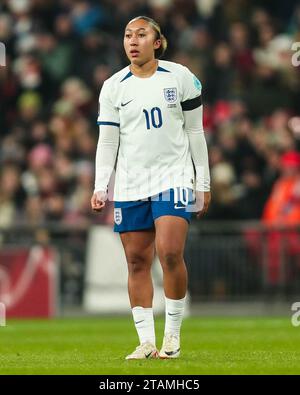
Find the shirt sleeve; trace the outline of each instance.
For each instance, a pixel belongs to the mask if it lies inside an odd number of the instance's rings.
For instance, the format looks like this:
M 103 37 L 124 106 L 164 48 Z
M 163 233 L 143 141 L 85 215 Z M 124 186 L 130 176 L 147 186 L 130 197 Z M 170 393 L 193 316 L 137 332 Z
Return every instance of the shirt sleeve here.
M 117 156 L 119 144 L 119 128 L 114 126 L 108 125 L 99 126 L 99 136 L 96 153 L 95 168 L 95 186 L 94 193 L 100 191 L 107 191 L 108 184 L 111 176 L 113 172 Z
M 190 111 L 201 106 L 202 104 L 202 98 L 201 94 L 202 88 L 201 82 L 198 79 L 188 68 L 184 66 L 182 76 L 182 97 L 181 106 L 183 111 Z
M 191 155 L 194 164 L 196 176 L 196 191 L 203 191 L 205 192 L 210 191 L 210 176 L 208 154 L 207 145 L 203 129 L 202 122 L 203 106 L 190 111 L 184 112 L 185 124 L 185 129 L 188 136 Z
M 104 82 L 99 98 L 99 115 L 96 123 L 99 125 L 99 135 L 96 153 L 95 166 L 95 188 L 94 192 L 101 191 L 107 191 L 107 188 L 117 157 L 119 142 L 120 122 L 118 109 L 113 104 L 111 97 L 111 90 L 106 82 Z
M 120 127 L 120 121 L 118 108 L 114 106 L 111 96 L 111 91 L 107 82 L 104 82 L 104 83 L 101 90 L 99 98 L 99 113 L 97 121 L 98 126 L 99 125 L 104 125 Z

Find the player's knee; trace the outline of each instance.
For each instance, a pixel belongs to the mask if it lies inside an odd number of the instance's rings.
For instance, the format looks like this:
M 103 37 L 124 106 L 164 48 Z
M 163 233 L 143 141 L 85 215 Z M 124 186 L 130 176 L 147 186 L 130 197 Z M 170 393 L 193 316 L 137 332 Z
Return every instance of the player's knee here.
M 127 260 L 129 275 L 134 275 L 149 271 L 150 270 L 149 257 L 146 255 L 142 253 L 131 253 L 127 255 Z
M 168 269 L 166 270 L 172 271 L 176 269 L 182 262 L 183 258 L 182 251 L 176 250 L 166 250 L 160 253 L 160 260 L 162 264 L 163 269 Z

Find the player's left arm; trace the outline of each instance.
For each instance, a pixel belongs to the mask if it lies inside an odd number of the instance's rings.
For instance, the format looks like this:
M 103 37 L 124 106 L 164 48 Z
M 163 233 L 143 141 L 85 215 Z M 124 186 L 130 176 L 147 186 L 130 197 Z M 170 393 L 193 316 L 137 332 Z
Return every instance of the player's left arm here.
M 208 209 L 211 198 L 210 187 L 210 177 L 208 155 L 208 151 L 204 131 L 202 128 L 202 119 L 203 105 L 193 110 L 184 113 L 185 121 L 185 129 L 189 139 L 189 142 L 192 159 L 194 163 L 196 172 L 196 194 L 197 214 L 198 218 L 205 214 Z
M 199 218 L 205 214 L 208 209 L 211 200 L 210 185 L 210 175 L 207 145 L 203 128 L 203 109 L 201 93 L 201 84 L 195 76 L 189 71 L 188 72 L 185 81 L 185 99 L 181 104 L 184 116 L 184 128 L 188 136 L 191 154 L 196 173 L 196 192 L 197 218 Z

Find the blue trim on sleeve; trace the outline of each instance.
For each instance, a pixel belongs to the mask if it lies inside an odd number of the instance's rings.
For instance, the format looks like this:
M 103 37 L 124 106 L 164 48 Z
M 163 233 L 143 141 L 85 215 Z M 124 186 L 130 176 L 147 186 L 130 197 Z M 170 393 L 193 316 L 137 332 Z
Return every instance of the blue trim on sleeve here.
M 119 127 L 120 125 L 121 124 L 113 122 L 101 121 L 97 121 L 97 125 L 106 125 Z
M 127 72 L 129 73 L 119 82 L 122 82 L 133 75 L 131 71 Z
M 157 68 L 157 71 L 166 72 L 171 72 L 165 69 L 160 66 Z

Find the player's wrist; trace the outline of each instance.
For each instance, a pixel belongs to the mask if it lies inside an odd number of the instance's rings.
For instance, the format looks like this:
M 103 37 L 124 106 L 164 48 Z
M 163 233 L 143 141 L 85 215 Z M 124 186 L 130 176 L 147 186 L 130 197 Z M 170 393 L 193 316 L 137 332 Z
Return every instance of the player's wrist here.
M 96 196 L 102 200 L 107 200 L 107 198 L 108 194 L 106 190 L 100 189 L 95 189 L 94 191 L 94 195 L 98 195 Z

